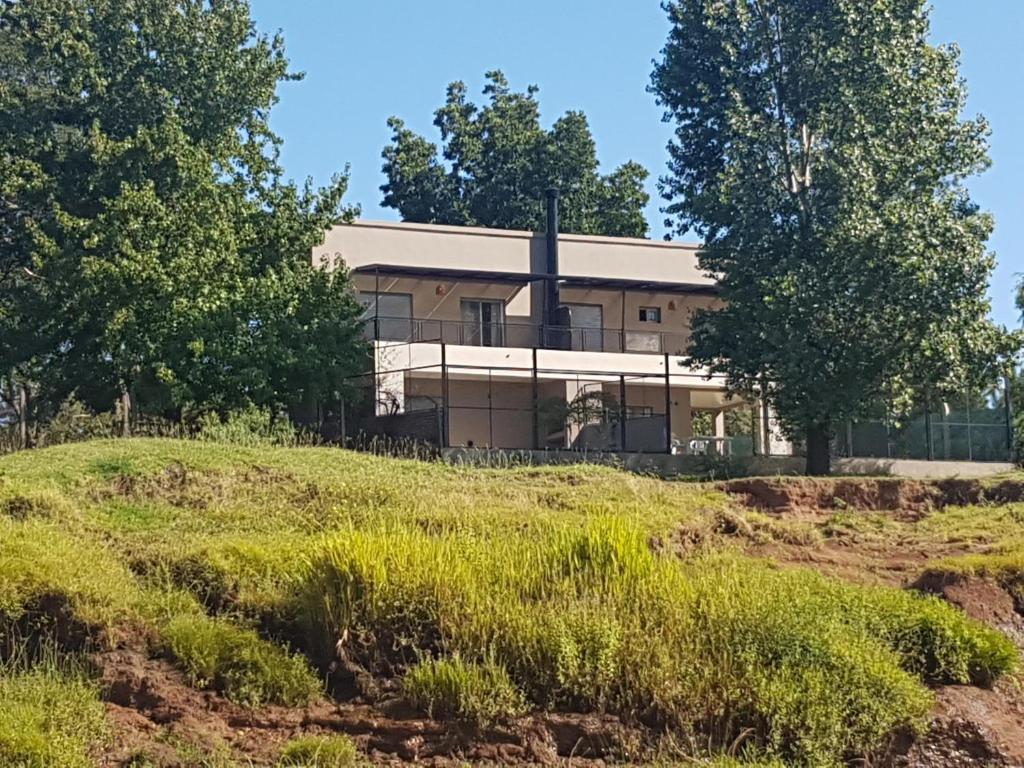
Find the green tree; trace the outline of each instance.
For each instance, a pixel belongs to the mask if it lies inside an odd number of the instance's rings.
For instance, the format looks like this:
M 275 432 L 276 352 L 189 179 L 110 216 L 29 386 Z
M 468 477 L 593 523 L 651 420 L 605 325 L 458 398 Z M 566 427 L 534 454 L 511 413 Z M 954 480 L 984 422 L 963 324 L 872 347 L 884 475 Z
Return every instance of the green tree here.
M 407 128 L 402 120 L 394 116 L 387 122 L 394 135 L 383 153 L 386 182 L 382 187 L 384 205 L 398 210 L 405 221 L 539 231 L 544 227 L 544 191 L 555 186 L 562 194 L 561 230 L 566 232 L 615 236 L 646 237 L 648 229 L 643 210 L 650 198 L 643 189 L 648 172 L 632 160 L 605 176 L 600 175 L 595 142 L 583 112 L 567 112 L 547 131 L 541 126 L 537 87 L 531 85 L 525 93 L 512 92 L 502 72 L 487 72 L 488 83 L 483 91 L 489 102 L 480 108 L 468 100 L 464 82 L 449 84 L 445 105 L 436 111 L 434 123 L 441 133 L 442 148 Z
M 993 221 L 970 200 L 962 181 L 988 167 L 986 120 L 962 120 L 966 89 L 958 73 L 958 50 L 929 44 L 929 12 L 926 0 L 737 0 L 679 0 L 665 4 L 672 27 L 651 87 L 676 127 L 667 175 L 661 185 L 677 231 L 696 230 L 707 242 L 700 258 L 703 269 L 721 276 L 723 309 L 701 313 L 695 321 L 693 356 L 726 376 L 735 391 L 764 394 L 792 436 L 806 439 L 810 473 L 829 471 L 829 442 L 834 426 L 884 397 L 907 397 L 913 385 L 937 390 L 994 372 L 997 354 L 1011 350 L 1013 341 L 989 322 L 986 290 L 995 258 L 985 249 Z
M 281 408 L 330 397 L 361 355 L 356 319 L 359 313 L 344 270 L 328 275 L 311 266 L 310 251 L 329 226 L 354 214 L 341 203 L 348 179 L 340 174 L 326 190 L 299 189 L 284 180 L 277 160 L 280 142 L 267 125 L 278 82 L 300 77 L 289 72 L 281 39 L 256 33 L 246 0 L 0 0 L 0 222 L 0 242 L 6 255 L 0 266 L 0 327 L 23 341 L 0 348 L 0 365 L 34 381 L 52 404 L 75 392 L 93 401 L 139 397 L 162 409 L 228 407 L 251 403 Z

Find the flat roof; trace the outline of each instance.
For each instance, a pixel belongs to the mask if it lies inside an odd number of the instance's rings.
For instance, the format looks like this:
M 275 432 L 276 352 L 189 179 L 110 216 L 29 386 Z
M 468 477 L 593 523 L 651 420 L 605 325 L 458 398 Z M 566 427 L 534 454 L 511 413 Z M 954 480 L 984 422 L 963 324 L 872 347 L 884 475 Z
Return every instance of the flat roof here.
M 496 271 L 492 270 L 372 264 L 359 267 L 353 270 L 354 274 L 389 277 L 430 278 L 442 280 L 499 283 L 520 285 L 555 278 L 562 285 L 569 287 L 589 288 L 599 290 L 636 290 L 654 293 L 681 293 L 715 295 L 720 291 L 716 284 L 699 284 L 636 279 L 565 275 L 552 275 L 545 273 Z
M 357 219 L 351 222 L 339 225 L 373 229 L 413 230 L 461 235 L 485 235 L 495 237 L 522 239 L 544 238 L 546 233 L 523 230 L 511 230 L 470 226 L 431 224 L 412 222 Z M 569 233 L 559 233 L 560 242 L 600 243 L 627 246 L 638 246 L 698 250 L 702 247 L 697 243 L 667 240 L 658 240 L 642 238 L 606 236 Z

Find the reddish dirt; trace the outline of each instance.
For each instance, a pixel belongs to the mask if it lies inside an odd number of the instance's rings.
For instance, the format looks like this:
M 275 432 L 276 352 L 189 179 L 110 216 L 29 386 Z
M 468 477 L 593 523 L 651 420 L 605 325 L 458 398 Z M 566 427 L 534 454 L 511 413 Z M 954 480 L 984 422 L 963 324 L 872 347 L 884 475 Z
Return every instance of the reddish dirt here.
M 956 686 L 941 688 L 936 692 L 937 702 L 929 732 L 909 746 L 905 755 L 894 760 L 893 764 L 902 768 L 973 768 L 980 766 L 1003 767 L 1024 766 L 1024 701 L 1017 685 L 1012 681 L 1006 681 L 989 690 Z
M 257 766 L 273 766 L 282 747 L 290 738 L 303 734 L 345 733 L 378 764 L 414 761 L 423 765 L 456 766 L 467 762 L 510 765 L 553 764 L 572 758 L 573 764 L 600 764 L 605 758 L 627 756 L 643 741 L 639 732 L 625 728 L 617 718 L 597 715 L 549 714 L 527 717 L 505 728 L 480 733 L 423 718 L 394 701 L 375 706 L 320 701 L 302 710 L 274 707 L 252 710 L 232 704 L 216 694 L 192 689 L 181 674 L 164 661 L 150 659 L 140 652 L 120 650 L 94 656 L 107 692 L 107 711 L 114 733 L 113 745 L 96 757 L 101 768 L 122 768 L 144 755 L 161 768 L 183 768 L 187 765 L 174 745 L 187 745 L 211 753 L 229 752 Z
M 770 512 L 829 511 L 848 508 L 893 512 L 906 519 L 912 519 L 929 510 L 951 505 L 977 504 L 982 502 L 1009 503 L 1024 500 L 1024 481 L 1010 480 L 989 484 L 976 480 L 917 481 L 895 478 L 777 478 L 773 479 L 755 478 L 725 482 L 719 486 L 728 493 L 742 497 L 748 506 Z
M 942 574 L 926 574 L 914 583 L 914 588 L 940 597 L 964 611 L 970 617 L 999 629 L 1009 636 L 1020 647 L 1024 650 L 1024 617 L 1020 612 L 1020 604 L 1001 584 L 987 578 L 954 576 Z
M 850 508 L 865 510 L 889 511 L 913 518 L 937 505 L 940 494 L 934 486 L 898 479 L 813 479 L 809 478 L 789 479 L 767 479 L 755 478 L 730 481 L 720 486 L 728 493 L 741 497 L 748 506 L 767 512 L 792 513 L 803 511 L 812 512 Z

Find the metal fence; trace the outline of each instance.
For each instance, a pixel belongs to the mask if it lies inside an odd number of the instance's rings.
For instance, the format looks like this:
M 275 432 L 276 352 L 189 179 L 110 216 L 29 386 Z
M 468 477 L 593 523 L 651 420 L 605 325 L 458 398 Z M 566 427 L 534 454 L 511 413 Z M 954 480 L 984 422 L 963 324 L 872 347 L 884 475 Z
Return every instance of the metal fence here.
M 1005 381 L 987 390 L 964 391 L 953 396 L 930 396 L 920 393 L 911 407 L 902 412 L 881 412 L 874 417 L 846 423 L 835 437 L 835 453 L 840 456 L 875 458 L 993 462 L 1007 462 L 1015 460 L 1012 405 Z
M 761 404 L 736 400 L 707 405 L 707 378 L 672 367 L 667 353 L 660 374 L 570 370 L 539 366 L 537 349 L 533 354 L 533 365 L 470 365 L 445 356 L 446 343 L 396 343 L 379 356 L 387 368 L 365 380 L 377 401 L 365 427 L 370 434 L 393 434 L 393 427 L 406 421 L 439 426 L 424 439 L 439 446 L 517 450 L 565 450 L 729 456 L 802 456 L 803 446 L 786 438 L 775 415 Z M 938 398 L 921 393 L 904 413 L 880 403 L 873 417 L 837 426 L 832 451 L 839 457 L 890 458 L 1001 462 L 1014 460 L 1012 414 L 1004 383 L 988 390 Z M 428 347 L 438 356 L 426 363 L 410 350 Z M 429 410 L 430 417 L 395 419 L 396 414 L 412 414 Z M 698 393 L 687 408 L 678 408 L 680 397 L 690 399 L 690 392 Z M 638 368 L 649 364 L 650 356 Z

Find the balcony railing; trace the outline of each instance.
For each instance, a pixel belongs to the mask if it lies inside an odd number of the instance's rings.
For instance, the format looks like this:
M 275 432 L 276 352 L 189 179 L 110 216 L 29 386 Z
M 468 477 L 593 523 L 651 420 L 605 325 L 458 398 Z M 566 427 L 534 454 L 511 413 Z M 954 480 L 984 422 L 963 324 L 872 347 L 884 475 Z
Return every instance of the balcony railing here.
M 691 337 L 687 331 L 637 331 L 601 328 L 574 328 L 510 322 L 496 323 L 478 323 L 450 320 L 406 318 L 381 316 L 366 318 L 364 334 L 367 340 L 438 343 L 469 346 L 554 349 L 599 352 L 647 353 L 685 355 Z

